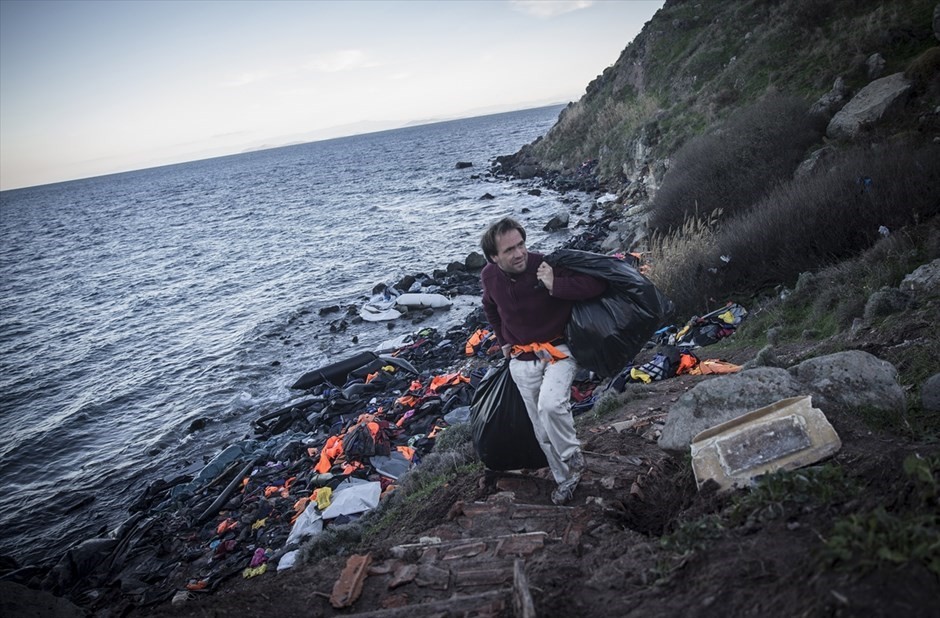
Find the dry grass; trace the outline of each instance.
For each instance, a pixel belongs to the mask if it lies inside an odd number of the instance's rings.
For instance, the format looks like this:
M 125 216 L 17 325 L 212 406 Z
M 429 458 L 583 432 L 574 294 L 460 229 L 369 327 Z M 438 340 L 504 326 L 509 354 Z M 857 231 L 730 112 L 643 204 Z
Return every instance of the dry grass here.
M 745 215 L 726 221 L 689 218 L 681 230 L 653 237 L 651 278 L 675 302 L 680 315 L 698 314 L 730 300 L 747 304 L 772 291 L 777 285 L 794 285 L 801 273 L 815 271 L 859 254 L 875 245 L 883 236 L 881 230 L 893 235 L 913 226 L 935 221 L 940 212 L 940 147 L 930 144 L 915 148 L 903 143 L 876 149 L 861 148 L 844 153 L 830 169 L 777 186 Z M 830 313 L 838 299 L 826 300 L 826 294 L 818 294 L 812 301 L 828 305 L 820 309 Z
M 692 139 L 676 153 L 672 166 L 653 202 L 650 223 L 652 229 L 661 233 L 681 226 L 687 217 L 722 209 L 726 216 L 734 217 L 749 210 L 777 183 L 790 177 L 803 158 L 808 147 L 819 140 L 824 129 L 822 121 L 807 114 L 808 103 L 796 97 L 773 95 L 740 111 L 718 131 Z

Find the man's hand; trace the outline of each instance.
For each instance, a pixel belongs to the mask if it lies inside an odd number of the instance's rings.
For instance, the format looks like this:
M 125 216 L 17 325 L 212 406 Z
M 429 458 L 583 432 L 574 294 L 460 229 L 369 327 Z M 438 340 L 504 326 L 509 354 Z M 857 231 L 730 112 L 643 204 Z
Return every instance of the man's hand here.
M 544 285 L 547 290 L 551 293 L 553 288 L 554 275 L 553 268 L 545 262 L 542 262 L 538 268 L 536 275 L 539 281 Z

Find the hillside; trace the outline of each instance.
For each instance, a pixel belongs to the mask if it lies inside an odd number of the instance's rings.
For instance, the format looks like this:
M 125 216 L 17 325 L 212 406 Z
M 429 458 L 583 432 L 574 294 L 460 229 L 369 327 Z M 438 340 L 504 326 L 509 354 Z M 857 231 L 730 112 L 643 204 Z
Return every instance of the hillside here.
M 744 304 L 751 313 L 737 333 L 698 355 L 747 366 L 740 379 L 798 374 L 804 361 L 833 365 L 846 358 L 867 358 L 888 371 L 895 405 L 871 396 L 862 403 L 825 403 L 821 406 L 843 443 L 837 455 L 809 468 L 773 475 L 750 489 L 721 494 L 696 488 L 688 455 L 662 450 L 660 434 L 690 397 L 718 381 L 714 376 L 680 376 L 647 385 L 632 384 L 576 419 L 589 468 L 570 508 L 553 506 L 544 473 L 487 474 L 474 456 L 467 432 L 451 427 L 428 458 L 379 512 L 312 545 L 305 569 L 265 582 L 235 582 L 223 600 L 198 598 L 155 615 L 222 615 L 234 606 L 251 615 L 303 612 L 319 615 L 418 616 L 458 615 L 579 616 L 771 615 L 776 616 L 933 616 L 940 610 L 940 504 L 940 412 L 936 406 L 940 251 L 940 91 L 937 8 L 933 2 L 741 1 L 669 1 L 542 139 L 494 162 L 493 173 L 565 192 L 575 188 L 608 196 L 569 229 L 574 246 L 605 252 L 642 252 L 650 277 L 676 302 L 678 323 L 731 301 Z M 343 568 L 361 567 L 362 587 L 352 608 L 337 611 L 327 601 Z M 900 86 L 875 114 L 860 120 L 848 114 L 871 83 Z M 850 364 L 848 391 L 863 394 L 869 387 Z M 927 283 L 913 285 L 907 275 L 926 268 Z M 752 398 L 752 410 L 768 401 Z
M 584 96 L 564 109 L 557 123 L 546 136 L 516 153 L 516 161 L 527 160 L 547 175 L 574 175 L 584 161 L 597 161 L 595 174 L 601 186 L 618 193 L 628 187 L 640 185 L 655 191 L 662 181 L 670 159 L 683 144 L 698 135 L 714 131 L 736 113 L 771 93 L 786 93 L 813 102 L 831 91 L 838 78 L 842 81 L 841 104 L 875 78 L 908 70 L 912 61 L 936 46 L 934 1 L 914 0 L 904 2 L 791 0 L 764 2 L 760 0 L 668 0 L 614 63 L 588 85 Z M 929 139 L 936 134 L 936 61 L 934 57 L 930 78 L 934 89 L 910 100 L 905 110 L 881 127 L 873 139 L 914 129 Z M 643 195 L 635 192 L 629 198 L 635 202 Z
M 748 317 L 730 337 L 695 350 L 699 358 L 724 361 L 747 369 L 731 376 L 683 375 L 608 391 L 575 420 L 587 459 L 586 475 L 569 506 L 554 506 L 546 471 L 493 474 L 475 457 L 468 425 L 451 425 L 437 439 L 433 452 L 375 509 L 358 521 L 330 526 L 303 550 L 305 561 L 291 570 L 242 579 L 242 563 L 209 591 L 176 591 L 175 600 L 141 606 L 128 601 L 98 609 L 98 615 L 167 616 L 637 616 L 936 616 L 940 610 L 940 340 L 940 51 L 940 6 L 931 1 L 817 0 L 669 0 L 612 66 L 603 71 L 543 138 L 493 162 L 493 174 L 517 178 L 524 189 L 584 190 L 606 198 L 570 219 L 569 245 L 600 252 L 631 251 L 641 254 L 650 277 L 676 304 L 675 326 L 733 301 L 747 307 Z M 811 396 L 841 438 L 839 451 L 814 465 L 768 475 L 746 488 L 725 492 L 696 482 L 688 449 L 666 449 L 663 436 L 682 414 L 715 422 L 725 407 L 759 408 L 789 395 L 794 387 Z M 56 606 L 47 595 L 16 606 L 16 591 L 6 588 L 5 609 L 35 607 L 38 615 L 79 616 L 75 607 Z M 329 599 L 347 582 L 348 607 L 336 608 Z M 660 347 L 638 355 L 636 366 L 653 359 Z

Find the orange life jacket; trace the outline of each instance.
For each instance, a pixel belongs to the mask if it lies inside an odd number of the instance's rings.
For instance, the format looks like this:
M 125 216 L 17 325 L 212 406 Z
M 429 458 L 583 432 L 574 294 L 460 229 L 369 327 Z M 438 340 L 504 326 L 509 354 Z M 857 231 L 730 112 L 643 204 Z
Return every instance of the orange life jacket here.
M 700 361 L 697 367 L 688 372 L 694 375 L 703 375 L 724 374 L 735 373 L 741 371 L 741 366 L 719 360 L 708 359 Z
M 343 454 L 343 445 L 341 436 L 331 436 L 326 442 L 321 452 L 320 460 L 314 470 L 322 475 L 329 472 L 333 464 L 333 460 Z
M 531 343 L 533 344 L 521 345 L 517 344 L 512 346 L 511 355 L 514 357 L 520 354 L 528 352 L 534 353 L 540 360 L 552 363 L 569 357 L 550 343 Z

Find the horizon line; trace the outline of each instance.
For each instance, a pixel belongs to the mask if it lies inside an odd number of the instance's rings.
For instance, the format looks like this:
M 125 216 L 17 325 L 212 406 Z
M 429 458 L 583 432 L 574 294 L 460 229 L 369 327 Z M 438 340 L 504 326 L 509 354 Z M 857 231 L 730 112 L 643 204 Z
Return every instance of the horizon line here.
M 0 188 L 0 193 L 32 189 L 106 177 L 157 169 L 197 162 L 255 153 L 313 143 L 317 143 L 400 130 L 449 122 L 552 107 L 569 105 L 572 101 L 510 109 L 498 112 L 491 112 L 478 115 L 458 116 L 440 119 L 410 120 L 398 125 L 382 129 L 371 130 L 315 139 L 296 141 L 275 145 L 264 145 L 256 147 L 243 147 L 240 151 L 176 161 L 149 166 L 53 181 L 7 188 Z M 319 132 L 325 132 L 345 125 L 338 125 L 315 130 Z M 345 126 L 370 122 L 379 123 L 384 121 L 362 121 Z

